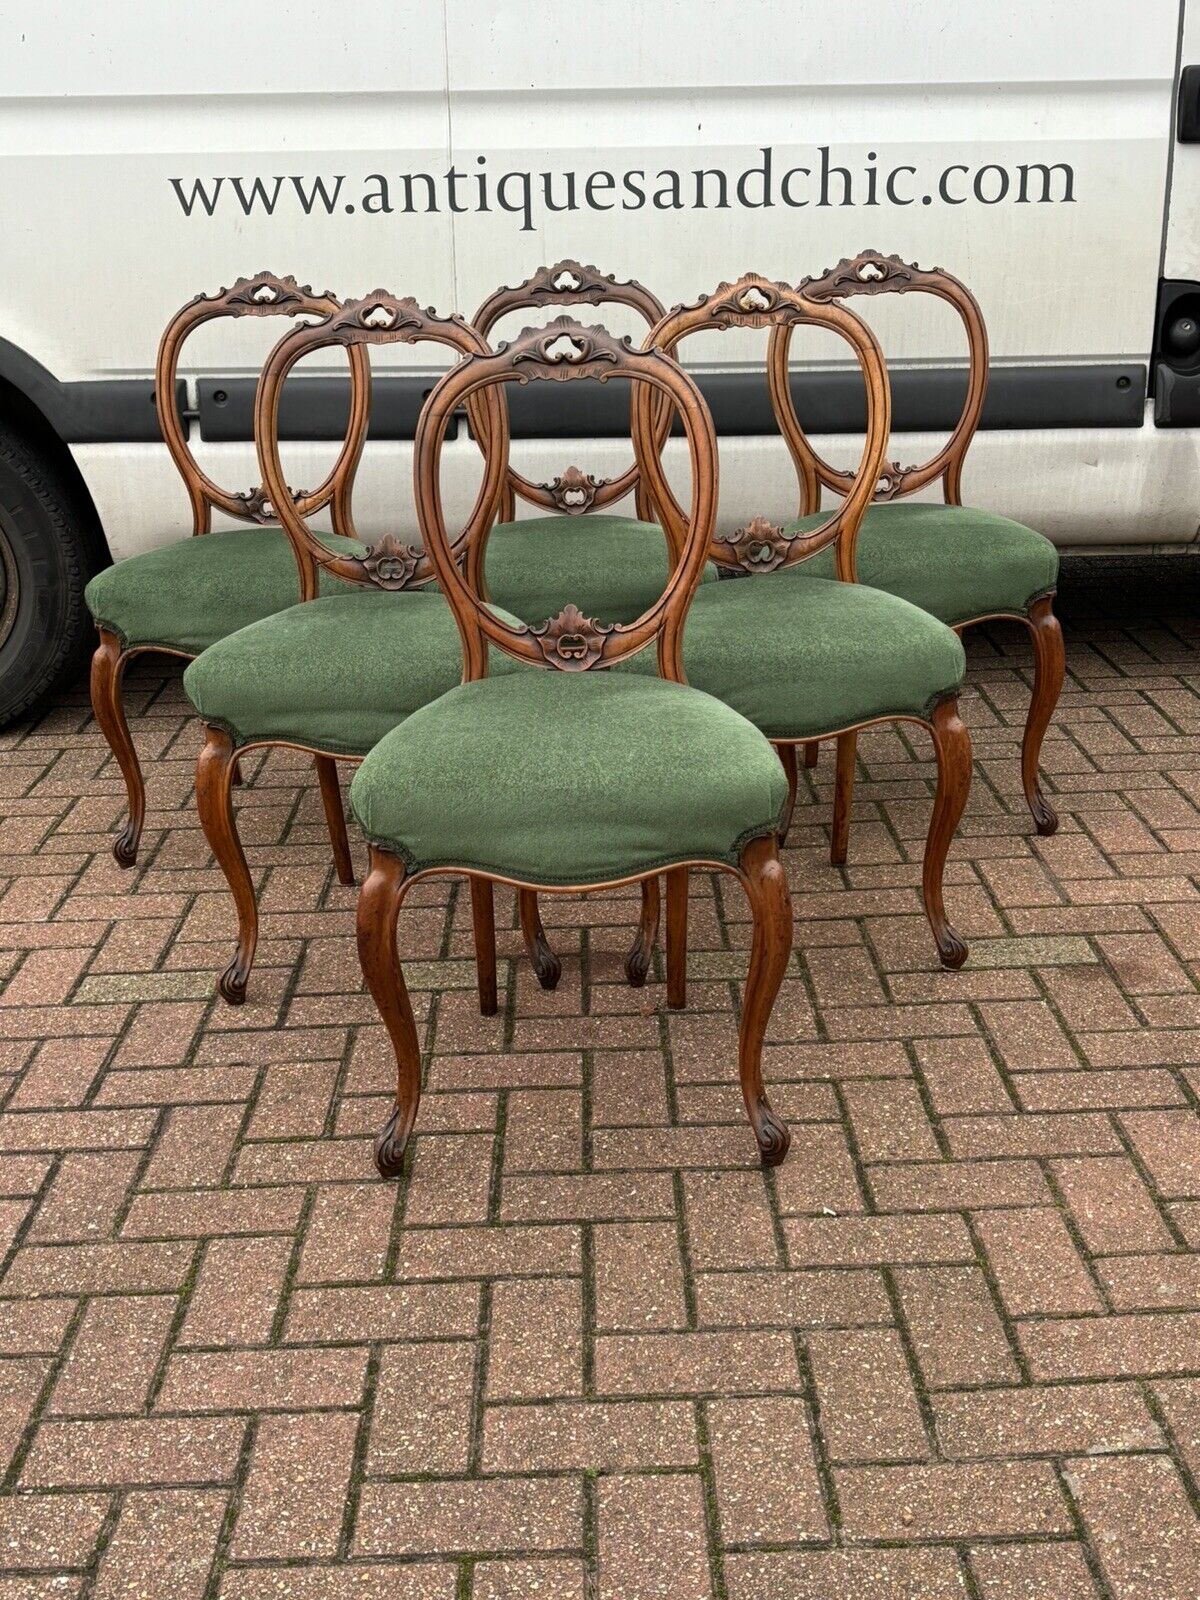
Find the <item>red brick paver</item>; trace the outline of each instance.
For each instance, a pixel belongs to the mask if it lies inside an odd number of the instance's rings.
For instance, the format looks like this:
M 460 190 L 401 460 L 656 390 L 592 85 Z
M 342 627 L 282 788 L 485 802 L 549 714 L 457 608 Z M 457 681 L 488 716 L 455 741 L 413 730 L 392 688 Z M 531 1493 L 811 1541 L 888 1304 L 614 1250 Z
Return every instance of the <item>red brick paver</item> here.
M 524 962 L 511 899 L 498 897 L 504 1016 L 481 1020 L 474 1005 L 469 906 L 444 884 L 417 889 L 400 928 L 429 1066 L 419 1131 L 402 1185 L 374 1178 L 369 1145 L 389 1100 L 389 1055 L 353 952 L 353 892 L 334 883 L 312 769 L 298 756 L 247 760 L 242 829 L 262 899 L 262 941 L 248 1006 L 232 1012 L 215 997 L 214 975 L 228 956 L 232 909 L 190 808 L 197 732 L 173 670 L 137 667 L 128 695 L 150 783 L 141 863 L 122 874 L 108 855 L 123 792 L 80 690 L 0 740 L 0 1596 L 270 1600 L 1190 1600 L 1200 1588 L 1200 679 L 1189 565 L 1066 566 L 1070 675 L 1043 760 L 1064 824 L 1055 839 L 1031 837 L 1016 774 L 1030 668 L 1021 637 L 998 626 L 971 641 L 975 790 L 949 865 L 947 899 L 973 950 L 961 974 L 937 971 L 917 896 L 932 773 L 922 741 L 891 728 L 863 736 L 850 865 L 828 866 L 829 751 L 798 811 L 788 853 L 798 944 L 771 1027 L 767 1076 L 795 1138 L 784 1168 L 759 1171 L 739 1101 L 734 1050 L 748 920 L 733 880 L 693 879 L 689 1011 L 665 1016 L 661 981 L 631 992 L 619 966 L 637 902 L 629 892 L 544 908 L 566 971 L 555 996 L 537 990 Z

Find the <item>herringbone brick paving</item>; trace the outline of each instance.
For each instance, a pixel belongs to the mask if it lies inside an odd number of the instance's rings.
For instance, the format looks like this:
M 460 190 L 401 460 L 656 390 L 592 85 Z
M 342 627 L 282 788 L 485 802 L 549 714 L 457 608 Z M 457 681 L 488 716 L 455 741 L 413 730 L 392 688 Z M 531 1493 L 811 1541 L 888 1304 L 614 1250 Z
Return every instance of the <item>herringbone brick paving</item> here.
M 633 992 L 620 981 L 632 896 L 544 903 L 567 970 L 553 997 L 535 987 L 504 902 L 505 1015 L 482 1020 L 475 1009 L 467 906 L 441 885 L 418 887 L 403 914 L 402 941 L 429 1054 L 427 1090 L 407 1181 L 387 1186 L 373 1176 L 369 1145 L 389 1099 L 389 1057 L 352 948 L 353 892 L 334 883 L 312 773 L 299 757 L 253 761 L 240 819 L 262 895 L 264 936 L 249 1005 L 235 1012 L 215 998 L 214 975 L 228 955 L 232 909 L 190 808 L 197 730 L 170 669 L 135 671 L 128 697 L 151 787 L 143 862 L 126 875 L 108 855 L 123 790 L 80 691 L 0 738 L 0 1227 L 6 1249 L 0 1291 L 1 1600 L 72 1596 L 242 1600 L 700 1600 L 943 1600 L 1191 1600 L 1200 1589 L 1200 1120 L 1200 583 L 1190 562 L 1070 563 L 1063 579 L 1070 675 L 1043 764 L 1064 819 L 1056 839 L 1030 837 L 1015 760 L 1029 677 L 1022 638 L 1001 627 L 973 639 L 967 713 L 978 756 L 971 805 L 951 861 L 948 902 L 973 951 L 961 974 L 936 971 L 917 893 L 932 770 L 919 741 L 895 730 L 863 738 L 851 866 L 827 865 L 828 751 L 787 851 L 797 914 L 796 955 L 773 1021 L 767 1075 L 795 1137 L 786 1166 L 763 1174 L 737 1097 L 734 1038 L 748 922 L 733 880 L 694 880 L 690 1009 L 667 1017 L 660 985 Z

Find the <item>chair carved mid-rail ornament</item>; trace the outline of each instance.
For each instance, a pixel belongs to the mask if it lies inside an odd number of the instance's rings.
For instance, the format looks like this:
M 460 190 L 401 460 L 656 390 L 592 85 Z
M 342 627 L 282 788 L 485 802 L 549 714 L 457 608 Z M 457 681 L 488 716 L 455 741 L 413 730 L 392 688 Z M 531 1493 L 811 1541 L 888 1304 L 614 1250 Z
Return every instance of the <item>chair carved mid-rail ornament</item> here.
M 387 590 L 402 590 L 410 582 L 420 563 L 424 552 L 410 544 L 399 541 L 390 532 L 368 550 L 367 555 L 361 559 L 361 566 L 377 587 Z
M 557 669 L 567 671 L 585 671 L 602 658 L 608 636 L 614 633 L 616 625 L 606 625 L 586 617 L 574 604 L 568 604 L 558 615 L 540 626 L 527 630 L 536 640 L 547 663 Z
M 899 255 L 886 256 L 875 250 L 866 250 L 851 258 L 844 258 L 834 267 L 821 274 L 804 278 L 798 286 L 800 291 L 807 299 L 824 302 L 855 294 L 890 292 L 903 293 L 910 289 L 929 288 L 947 277 L 942 268 L 924 269 L 914 263 L 905 262 Z
M 714 554 L 719 561 L 726 562 L 734 569 L 747 574 L 771 572 L 785 563 L 794 542 L 794 536 L 786 534 L 781 525 L 773 524 L 766 516 L 757 516 L 724 538 L 715 540 Z
M 647 292 L 633 280 L 619 282 L 613 274 L 605 274 L 596 266 L 565 258 L 552 265 L 542 267 L 518 287 L 502 286 L 489 300 L 488 307 L 544 306 L 568 300 L 574 303 L 600 304 L 609 301 L 629 303 L 647 296 Z M 493 317 L 504 313 L 497 310 Z
M 571 465 L 560 475 L 548 482 L 541 483 L 536 486 L 546 491 L 560 510 L 568 515 L 578 515 L 587 512 L 595 501 L 597 493 L 612 480 L 605 478 L 598 478 Z
M 234 497 L 239 506 L 238 515 L 248 521 L 258 525 L 268 525 L 276 522 L 278 518 L 264 485 L 251 490 L 235 492 Z M 289 488 L 289 493 L 293 502 L 299 502 L 308 498 L 310 491 L 304 490 L 293 490 Z

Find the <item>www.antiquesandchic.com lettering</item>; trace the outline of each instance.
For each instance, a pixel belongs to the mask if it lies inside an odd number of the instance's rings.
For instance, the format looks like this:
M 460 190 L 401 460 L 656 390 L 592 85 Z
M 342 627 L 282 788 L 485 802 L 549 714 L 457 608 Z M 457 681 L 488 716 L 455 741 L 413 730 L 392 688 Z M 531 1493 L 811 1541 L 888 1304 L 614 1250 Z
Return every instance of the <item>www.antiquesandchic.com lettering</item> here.
M 933 205 L 1071 203 L 1076 200 L 1074 167 L 1065 162 L 947 164 L 921 178 L 921 169 L 910 163 L 881 166 L 876 151 L 867 151 L 867 162 L 852 166 L 831 161 L 829 146 L 818 146 L 807 165 L 783 165 L 770 145 L 758 149 L 759 160 L 734 173 L 719 167 L 569 171 L 488 171 L 486 155 L 476 156 L 473 171 L 452 165 L 443 173 L 368 174 L 354 181 L 345 174 L 253 176 L 233 175 L 168 179 L 185 217 L 208 216 L 237 207 L 243 215 L 275 215 L 278 209 L 297 207 L 304 215 L 345 213 L 370 215 L 503 212 L 520 219 L 519 231 L 533 231 L 548 214 L 585 211 L 696 210 Z

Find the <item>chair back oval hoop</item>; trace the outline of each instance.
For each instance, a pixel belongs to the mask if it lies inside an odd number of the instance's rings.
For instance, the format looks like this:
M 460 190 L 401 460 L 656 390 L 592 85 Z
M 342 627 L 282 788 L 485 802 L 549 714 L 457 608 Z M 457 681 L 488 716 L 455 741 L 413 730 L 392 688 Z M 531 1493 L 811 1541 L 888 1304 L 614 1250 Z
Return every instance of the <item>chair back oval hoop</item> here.
M 168 324 L 161 339 L 156 359 L 155 402 L 161 433 L 187 489 L 193 512 L 193 533 L 204 534 L 211 530 L 211 515 L 214 507 L 230 517 L 263 525 L 278 521 L 275 511 L 280 502 L 261 485 L 247 492 L 227 492 L 203 471 L 192 452 L 176 395 L 179 361 L 184 342 L 201 324 L 223 317 L 310 316 L 326 318 L 341 304 L 331 293 L 317 294 L 308 285 L 298 285 L 294 277 L 280 277 L 264 270 L 212 295 L 199 294 L 179 311 Z M 353 402 L 346 434 L 334 466 L 319 487 L 310 491 L 286 491 L 286 498 L 298 504 L 303 514 L 310 514 L 332 503 L 335 526 L 341 519 L 347 495 L 347 485 L 364 443 L 357 431 Z M 366 380 L 369 369 L 364 357 L 351 356 L 352 395 Z
M 442 589 L 455 614 L 464 647 L 464 682 L 487 676 L 489 642 L 533 666 L 571 672 L 608 668 L 656 640 L 660 675 L 683 683 L 682 636 L 686 615 L 703 570 L 714 525 L 717 496 L 716 438 L 711 416 L 696 383 L 671 359 L 658 350 L 639 350 L 600 327 L 586 327 L 564 315 L 542 328 L 529 328 L 493 353 L 467 357 L 441 379 L 424 406 L 418 426 L 415 464 L 418 521 Z M 491 610 L 475 584 L 461 571 L 445 527 L 440 484 L 440 457 L 446 425 L 455 408 L 469 397 L 511 383 L 624 379 L 647 396 L 646 411 L 652 412 L 651 393 L 661 394 L 669 412 L 679 412 L 688 443 L 692 477 L 691 503 L 678 555 L 660 598 L 633 623 L 608 625 L 586 617 L 572 604 L 539 626 L 510 625 Z
M 926 269 L 868 249 L 814 278 L 807 278 L 798 286 L 806 298 L 825 304 L 848 297 L 926 292 L 952 305 L 964 325 L 968 347 L 968 385 L 960 417 L 942 449 L 924 464 L 903 466 L 898 461 L 884 462 L 873 499 L 883 503 L 915 492 L 941 477 L 946 504 L 961 504 L 961 478 L 965 457 L 977 428 L 986 394 L 989 369 L 987 330 L 979 304 L 963 283 L 941 268 Z M 786 403 L 792 410 L 795 432 L 806 462 L 806 512 L 819 510 L 822 485 L 845 495 L 852 475 L 831 466 L 815 451 L 795 416 L 791 392 L 787 388 Z M 782 328 L 772 338 L 769 358 L 773 380 L 788 367 L 790 331 Z
M 402 541 L 389 532 L 362 557 L 333 552 L 308 525 L 303 508 L 283 494 L 284 482 L 278 434 L 279 407 L 286 377 L 301 359 L 324 347 L 342 346 L 355 369 L 361 364 L 365 382 L 355 386 L 353 398 L 363 411 L 351 421 L 359 446 L 347 478 L 347 494 L 342 523 L 335 531 L 357 538 L 349 495 L 369 424 L 370 345 L 441 343 L 463 356 L 488 353 L 487 344 L 457 313 L 445 318 L 410 297 L 400 298 L 381 288 L 363 298 L 342 303 L 320 323 L 296 328 L 284 336 L 271 352 L 260 379 L 255 402 L 255 432 L 265 490 L 272 496 L 280 519 L 292 543 L 301 572 L 301 600 L 314 599 L 318 588 L 318 568 L 349 582 L 392 590 L 415 588 L 430 582 L 435 570 L 427 550 Z M 477 402 L 473 396 L 467 402 L 486 467 L 470 518 L 454 549 L 455 560 L 490 527 L 503 486 L 508 446 L 507 412 L 500 393 L 494 390 Z
M 847 582 L 855 579 L 854 549 L 859 524 L 874 491 L 886 451 L 890 428 L 890 390 L 882 352 L 874 335 L 862 320 L 839 305 L 811 302 L 799 290 L 751 272 L 690 304 L 671 309 L 647 337 L 646 345 L 671 355 L 686 336 L 704 330 L 726 331 L 733 328 L 770 328 L 773 337 L 797 326 L 828 327 L 850 344 L 858 361 L 866 389 L 867 425 L 858 471 L 847 477 L 847 493 L 838 508 L 814 531 L 791 534 L 765 516 L 754 516 L 727 536 L 714 536 L 708 556 L 730 575 L 764 573 L 805 560 L 829 544 L 836 544 L 837 575 Z M 681 536 L 682 512 L 664 470 L 661 449 L 644 396 L 639 393 L 635 413 L 635 446 L 647 486 L 669 540 L 676 549 Z M 806 492 L 808 466 L 805 441 L 790 401 L 781 403 L 788 389 L 786 360 L 777 378 L 775 363 L 768 367 L 773 408 L 799 476 L 802 502 Z
M 663 317 L 664 309 L 659 299 L 635 279 L 620 281 L 595 267 L 568 258 L 549 266 L 543 266 L 517 287 L 500 287 L 481 304 L 471 323 L 486 341 L 495 325 L 505 315 L 517 310 L 574 305 L 620 304 L 636 311 L 651 328 Z M 632 490 L 636 496 L 637 516 L 650 521 L 653 514 L 644 499 L 637 460 L 624 473 L 613 479 L 597 478 L 571 465 L 549 482 L 535 484 L 510 465 L 497 520 L 504 522 L 514 519 L 516 497 L 555 513 L 577 515 L 616 503 Z M 656 391 L 656 422 L 665 438 L 670 426 L 671 410 Z

